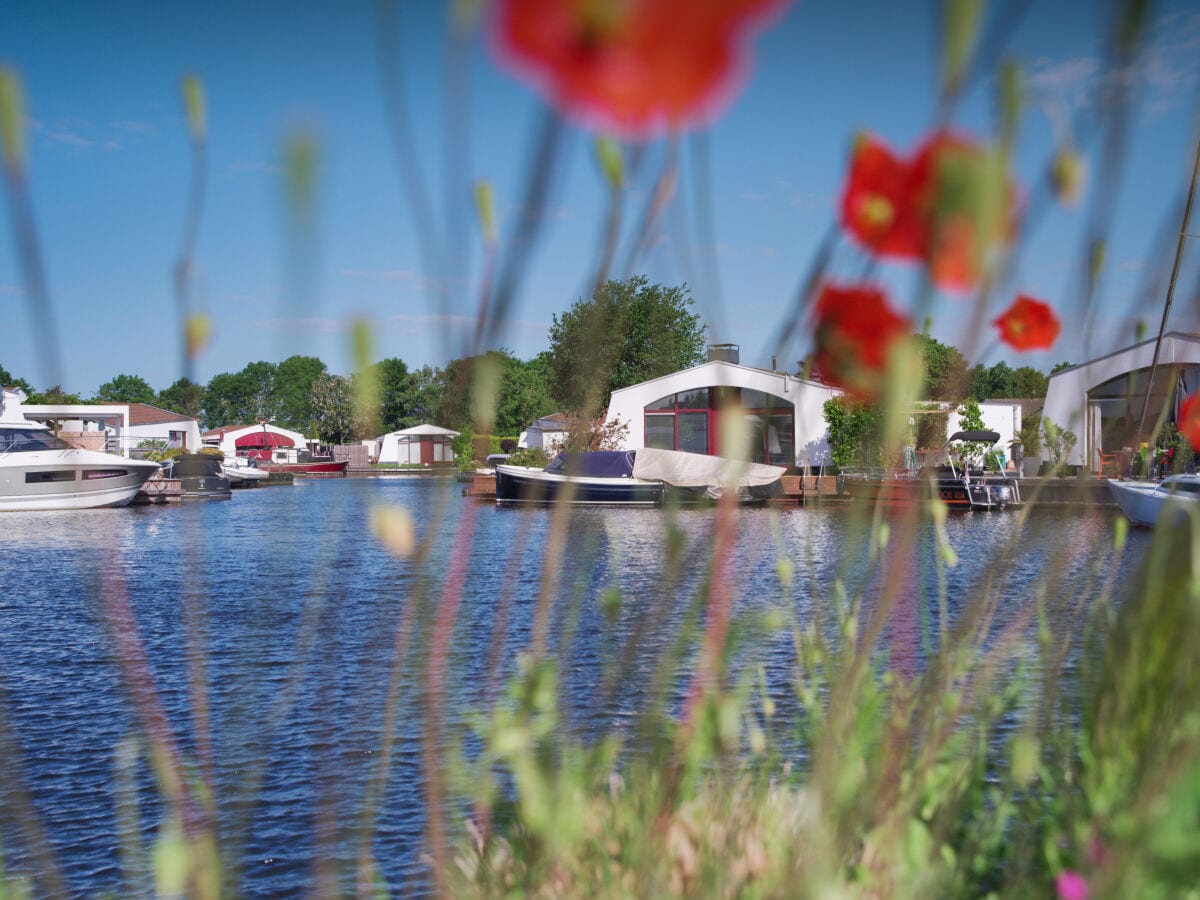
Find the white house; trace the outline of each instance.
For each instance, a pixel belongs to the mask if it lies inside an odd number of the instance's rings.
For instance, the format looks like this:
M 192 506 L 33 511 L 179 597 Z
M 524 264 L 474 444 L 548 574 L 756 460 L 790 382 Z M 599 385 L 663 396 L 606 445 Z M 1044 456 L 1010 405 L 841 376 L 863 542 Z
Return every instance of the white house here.
M 376 440 L 380 450 L 376 462 L 398 464 L 421 464 L 428 465 L 453 463 L 455 459 L 452 442 L 459 432 L 429 424 L 421 425 L 385 434 Z
M 144 441 L 164 441 L 169 447 L 197 450 L 202 445 L 198 421 L 194 418 L 143 403 L 114 403 L 109 404 L 34 404 L 21 406 L 26 418 L 41 421 L 56 421 L 60 436 L 69 442 L 92 449 L 113 451 L 129 457 Z
M 736 345 L 718 345 L 709 348 L 709 362 L 612 392 L 606 419 L 629 426 L 624 445 L 628 450 L 649 447 L 722 455 L 722 418 L 735 404 L 749 429 L 750 461 L 789 466 L 814 467 L 831 464 L 823 403 L 843 393 L 836 388 L 780 372 L 739 365 Z
M 1056 373 L 1050 376 L 1043 417 L 1075 434 L 1079 441 L 1065 462 L 1099 471 L 1101 453 L 1116 453 L 1140 440 L 1148 440 L 1164 409 L 1171 410 L 1184 396 L 1200 387 L 1200 336 L 1172 331 L 1163 337 L 1154 382 L 1150 383 L 1156 340 L 1151 339 Z M 1143 418 L 1143 406 L 1145 410 L 1143 434 L 1136 433 Z M 1150 397 L 1146 405 L 1148 385 Z
M 240 451 L 259 450 L 274 447 L 293 447 L 306 450 L 310 442 L 300 433 L 284 428 L 273 423 L 268 422 L 249 425 L 228 425 L 203 432 L 204 445 L 219 448 L 225 455 L 233 455 Z
M 569 430 L 569 419 L 564 413 L 555 413 L 548 416 L 541 417 L 520 433 L 518 440 L 518 448 L 539 449 L 549 455 L 555 455 L 567 441 Z

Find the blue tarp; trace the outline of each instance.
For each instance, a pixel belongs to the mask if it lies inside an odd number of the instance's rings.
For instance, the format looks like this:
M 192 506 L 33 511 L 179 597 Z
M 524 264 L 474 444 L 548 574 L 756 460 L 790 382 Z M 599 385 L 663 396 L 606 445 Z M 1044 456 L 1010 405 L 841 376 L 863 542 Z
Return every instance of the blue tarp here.
M 635 451 L 590 451 L 586 452 L 561 453 L 545 467 L 545 471 L 568 475 L 598 477 L 632 477 L 635 455 Z

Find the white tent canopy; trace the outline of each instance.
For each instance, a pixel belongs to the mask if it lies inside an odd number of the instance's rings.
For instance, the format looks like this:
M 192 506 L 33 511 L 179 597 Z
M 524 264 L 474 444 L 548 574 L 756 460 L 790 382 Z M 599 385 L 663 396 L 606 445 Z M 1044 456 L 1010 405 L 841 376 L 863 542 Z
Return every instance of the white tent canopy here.
M 379 454 L 377 462 L 396 464 L 421 464 L 450 463 L 454 461 L 454 454 L 451 445 L 452 440 L 460 434 L 456 431 L 430 424 L 422 424 L 414 427 L 388 433 L 378 438 Z

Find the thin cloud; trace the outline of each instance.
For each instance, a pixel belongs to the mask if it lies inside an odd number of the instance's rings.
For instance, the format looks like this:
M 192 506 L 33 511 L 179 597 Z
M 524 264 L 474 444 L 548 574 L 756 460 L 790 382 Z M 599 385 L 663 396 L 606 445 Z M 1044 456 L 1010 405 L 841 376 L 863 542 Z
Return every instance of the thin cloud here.
M 1099 52 L 1058 60 L 1043 58 L 1032 63 L 1028 83 L 1033 93 L 1077 111 L 1099 107 L 1109 95 L 1118 89 L 1125 89 L 1138 98 L 1141 112 L 1151 117 L 1162 115 L 1184 103 L 1200 83 L 1200 14 L 1172 14 L 1161 19 L 1150 28 L 1137 56 L 1128 66 L 1106 65 L 1106 60 Z

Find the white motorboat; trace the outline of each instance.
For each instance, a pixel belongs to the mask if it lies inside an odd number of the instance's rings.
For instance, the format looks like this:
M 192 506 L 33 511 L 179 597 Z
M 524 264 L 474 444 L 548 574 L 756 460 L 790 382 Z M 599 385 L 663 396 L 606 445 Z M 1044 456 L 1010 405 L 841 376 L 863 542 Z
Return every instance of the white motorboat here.
M 1190 505 L 1200 503 L 1200 474 L 1179 474 L 1169 476 L 1160 482 L 1128 481 L 1109 479 L 1108 484 L 1111 492 L 1119 507 L 1134 525 L 1152 528 L 1161 517 L 1163 509 L 1171 505 Z
M 269 479 L 269 473 L 259 468 L 255 460 L 233 455 L 226 455 L 223 464 L 223 473 L 232 486 L 240 486 Z
M 60 439 L 44 424 L 27 420 L 20 408 L 26 394 L 19 389 L 1 389 L 0 394 L 0 511 L 80 509 L 126 505 L 150 477 L 161 469 L 157 463 L 77 448 Z

